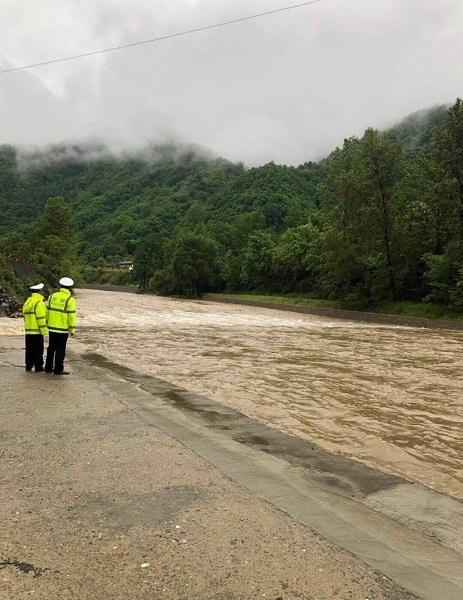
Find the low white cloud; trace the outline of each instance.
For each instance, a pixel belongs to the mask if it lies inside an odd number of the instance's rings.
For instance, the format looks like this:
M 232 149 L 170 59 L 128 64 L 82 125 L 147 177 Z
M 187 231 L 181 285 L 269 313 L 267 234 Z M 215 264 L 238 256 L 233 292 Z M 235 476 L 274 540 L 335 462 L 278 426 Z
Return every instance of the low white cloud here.
M 463 71 L 459 62 L 463 52 L 463 3 L 458 0 L 325 0 L 308 6 L 197 33 L 36 68 L 0 74 L 0 143 L 37 144 L 102 137 L 105 141 L 134 147 L 174 137 L 207 147 L 219 155 L 254 166 L 273 160 L 278 163 L 297 164 L 323 157 L 350 135 L 361 135 L 366 127 L 386 127 L 412 112 L 437 104 L 450 103 L 463 94 Z M 0 5 L 0 69 L 56 59 L 139 42 L 290 5 L 283 0 L 257 0 L 251 3 L 240 0 L 164 0 L 154 3 L 150 0 L 79 0 L 51 0 L 32 3 L 28 0 L 8 0 Z

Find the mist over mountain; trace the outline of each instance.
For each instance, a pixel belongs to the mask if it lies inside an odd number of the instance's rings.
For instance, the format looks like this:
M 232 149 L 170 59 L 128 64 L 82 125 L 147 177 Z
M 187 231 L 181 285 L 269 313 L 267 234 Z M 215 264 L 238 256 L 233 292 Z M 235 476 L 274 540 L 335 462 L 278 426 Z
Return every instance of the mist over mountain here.
M 188 157 L 204 160 L 214 160 L 218 158 L 211 151 L 196 144 L 183 142 L 177 139 L 166 140 L 161 143 L 153 142 L 147 145 L 133 145 L 129 147 L 125 146 L 112 144 L 101 140 L 94 139 L 85 141 L 70 141 L 52 144 L 28 146 L 13 146 L 16 152 L 18 166 L 22 169 L 44 167 L 59 163 L 72 162 L 91 162 L 111 157 L 121 160 L 131 160 L 135 159 L 152 163 L 166 161 L 184 160 Z
M 451 104 L 437 105 L 412 113 L 388 130 L 392 140 L 399 141 L 404 145 L 405 149 L 413 149 L 428 144 L 432 137 L 436 128 L 442 128 L 444 125 L 446 113 Z
M 0 143 L 44 145 L 69 140 L 79 145 L 85 139 L 98 138 L 109 147 L 125 148 L 178 138 L 211 149 L 214 154 L 255 167 L 271 162 L 295 166 L 308 161 L 319 161 L 349 135 L 361 136 L 368 126 L 383 130 L 395 121 L 421 107 L 450 102 L 463 90 L 463 74 L 458 57 L 463 55 L 463 3 L 459 0 L 366 0 L 324 0 L 298 7 L 282 0 L 268 0 L 251 3 L 240 0 L 149 0 L 41 3 L 40 10 L 31 10 L 31 0 L 0 2 L 0 66 L 2 81 L 0 112 Z M 260 18 L 247 18 L 261 12 Z
M 242 162 L 234 163 L 197 144 L 189 144 L 175 138 L 161 143 L 152 142 L 146 145 L 124 147 L 93 139 L 40 146 L 0 146 L 0 176 L 4 182 L 0 202 L 3 218 L 0 222 L 0 235 L 30 224 L 31 219 L 38 218 L 49 197 L 62 196 L 76 210 L 77 230 L 85 229 L 80 214 L 87 204 L 102 202 L 102 196 L 110 196 L 112 208 L 123 213 L 123 208 L 128 202 L 130 212 L 136 219 L 136 207 L 143 204 L 142 214 L 160 211 L 159 195 L 162 203 L 165 196 L 186 199 L 184 204 L 199 199 L 213 206 L 220 206 L 229 216 L 240 211 L 239 205 L 244 203 L 250 211 L 259 197 L 261 205 L 278 202 L 278 194 L 285 196 L 288 176 L 298 188 L 297 180 L 303 172 L 304 177 L 318 169 L 317 181 L 330 160 L 323 159 L 317 164 L 309 160 L 298 167 L 269 165 L 262 167 L 246 168 Z M 387 132 L 391 140 L 400 142 L 406 151 L 429 144 L 435 130 L 443 127 L 447 106 L 439 105 L 410 114 Z M 316 190 L 312 184 L 310 193 L 301 188 L 297 195 L 310 197 L 311 205 L 318 203 Z M 280 173 L 269 187 L 266 178 L 257 174 L 260 173 Z M 253 201 L 248 200 L 247 182 L 251 181 Z M 132 246 L 121 249 L 117 254 L 130 254 Z M 167 220 L 173 222 L 178 214 L 175 209 Z M 151 202 L 152 208 L 146 207 Z
M 140 160 L 148 163 L 180 160 L 228 160 L 217 155 L 213 151 L 198 144 L 185 142 L 176 136 L 162 141 L 153 141 L 147 144 L 137 144 L 133 142 L 129 145 L 120 142 L 111 142 L 95 138 L 84 140 L 64 141 L 59 143 L 40 145 L 22 145 L 12 146 L 15 150 L 18 166 L 23 169 L 50 166 L 56 163 L 73 162 L 90 162 L 111 157 L 120 160 Z M 405 149 L 412 149 L 429 143 L 435 129 L 443 126 L 449 104 L 444 104 L 422 109 L 408 115 L 386 130 L 393 140 L 401 142 Z M 321 157 L 319 162 L 323 163 L 326 157 Z
M 198 146 L 174 141 L 116 150 L 97 140 L 32 148 L 0 146 L 0 250 L 45 266 L 49 281 L 62 262 L 78 273 L 99 273 L 98 268 L 118 265 L 120 261 L 134 260 L 134 280 L 141 286 L 165 293 L 198 293 L 202 290 L 244 289 L 286 292 L 305 291 L 355 304 L 404 299 L 434 299 L 456 307 L 462 301 L 463 207 L 459 178 L 463 121 L 463 103 L 459 99 L 449 108 L 438 106 L 411 114 L 387 132 L 368 128 L 361 137 L 351 136 L 319 163 L 310 160 L 296 167 L 271 163 L 246 169 L 243 163 L 221 158 Z

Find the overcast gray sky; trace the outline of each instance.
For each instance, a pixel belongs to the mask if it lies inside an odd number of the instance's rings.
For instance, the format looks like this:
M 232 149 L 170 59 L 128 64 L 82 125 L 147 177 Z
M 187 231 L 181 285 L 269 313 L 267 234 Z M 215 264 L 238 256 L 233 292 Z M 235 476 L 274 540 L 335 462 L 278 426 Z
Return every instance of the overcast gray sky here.
M 361 135 L 367 127 L 386 128 L 412 112 L 438 104 L 451 103 L 463 95 L 463 0 L 322 0 L 314 4 L 218 28 L 76 60 L 0 74 L 0 143 L 36 144 L 97 138 L 122 146 L 138 146 L 172 137 L 199 144 L 226 158 L 253 166 L 271 162 L 295 165 L 322 158 L 351 135 Z M 0 4 L 0 70 L 142 41 L 298 4 L 298 0 L 3 0 Z

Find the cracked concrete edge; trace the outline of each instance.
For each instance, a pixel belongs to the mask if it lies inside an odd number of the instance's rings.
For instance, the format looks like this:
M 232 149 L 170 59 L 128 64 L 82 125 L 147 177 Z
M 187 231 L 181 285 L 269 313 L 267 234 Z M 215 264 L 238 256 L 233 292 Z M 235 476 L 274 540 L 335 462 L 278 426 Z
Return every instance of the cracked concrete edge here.
M 402 484 L 397 486 L 371 494 L 362 500 L 365 505 L 403 524 L 407 527 L 436 540 L 442 545 L 463 554 L 463 529 L 455 525 L 463 522 L 463 504 L 457 500 L 436 492 L 418 484 Z

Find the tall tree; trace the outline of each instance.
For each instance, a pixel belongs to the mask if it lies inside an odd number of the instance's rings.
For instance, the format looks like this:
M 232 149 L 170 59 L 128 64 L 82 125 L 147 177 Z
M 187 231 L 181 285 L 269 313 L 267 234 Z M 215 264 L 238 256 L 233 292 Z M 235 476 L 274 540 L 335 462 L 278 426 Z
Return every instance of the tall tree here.
M 165 240 L 158 234 L 152 233 L 144 238 L 140 244 L 139 244 L 134 257 L 133 270 L 132 274 L 134 280 L 142 291 L 149 287 L 150 278 L 159 270 L 163 269 L 164 249 Z
M 244 257 L 250 235 L 265 229 L 265 218 L 261 210 L 256 210 L 249 213 L 238 215 L 231 224 L 227 223 L 225 227 L 221 229 L 220 235 L 217 239 L 224 249 L 224 256 L 222 274 L 224 280 L 227 288 L 234 291 L 241 289 L 243 283 L 242 276 L 242 272 Z
M 432 148 L 432 157 L 435 167 L 439 170 L 440 188 L 440 195 L 448 200 L 447 205 L 449 219 L 457 225 L 454 233 L 463 249 L 463 101 L 458 98 L 455 103 L 447 112 L 444 130 L 437 131 Z
M 43 273 L 52 284 L 56 284 L 57 280 L 64 275 L 69 276 L 78 281 L 80 276 L 73 240 L 72 210 L 61 196 L 49 199 L 44 209 L 43 215 L 36 224 L 31 236 L 34 249 L 31 259 L 35 264 L 40 266 Z
M 419 301 L 430 292 L 424 277 L 425 267 L 423 256 L 433 251 L 440 244 L 441 232 L 440 207 L 432 200 L 435 184 L 429 159 L 421 147 L 407 153 L 404 157 L 401 176 L 395 188 L 395 193 L 401 200 L 401 208 L 397 228 L 398 233 L 397 237 L 399 262 L 399 271 L 401 279 L 401 299 Z
M 277 242 L 273 252 L 272 281 L 272 289 L 285 293 L 299 291 L 313 291 L 316 281 L 316 275 L 319 264 L 319 243 L 320 233 L 319 229 L 310 223 L 286 230 Z
M 253 234 L 249 237 L 243 257 L 241 273 L 241 279 L 244 285 L 249 289 L 265 288 L 269 289 L 271 287 L 273 264 L 273 257 L 275 245 L 274 236 L 271 231 L 259 231 Z
M 401 165 L 402 153 L 401 144 L 391 141 L 387 133 L 368 128 L 362 140 L 362 148 L 361 153 L 362 165 L 368 187 L 367 191 L 366 204 L 368 217 L 364 233 L 367 237 L 371 230 L 373 234 L 372 241 L 378 244 L 378 249 L 382 255 L 390 292 L 393 300 L 398 300 L 398 285 L 397 276 L 398 264 L 397 241 L 398 227 L 402 212 L 401 197 L 397 192 L 398 171 Z
M 372 256 L 372 244 L 368 241 L 372 234 L 368 204 L 368 190 L 369 180 L 362 163 L 362 141 L 355 137 L 344 140 L 343 149 L 336 149 L 331 156 L 326 179 L 319 184 L 319 190 L 323 217 L 319 241 L 318 272 L 318 289 L 323 296 L 335 299 L 341 299 L 350 304 L 363 304 L 371 302 L 374 296 L 371 289 L 374 285 L 375 260 Z M 317 256 L 312 259 L 317 262 Z
M 172 291 L 194 297 L 201 297 L 204 292 L 213 289 L 217 275 L 217 261 L 218 251 L 216 242 L 206 234 L 182 232 L 175 242 L 174 248 L 169 267 L 172 287 Z
M 429 299 L 457 306 L 463 305 L 463 101 L 459 98 L 455 103 L 447 112 L 444 129 L 437 132 L 432 146 L 431 159 L 431 165 L 436 183 L 431 204 L 434 208 L 434 212 L 441 217 L 440 242 L 434 253 L 427 254 L 424 258 L 427 268 L 426 276 L 432 289 Z

